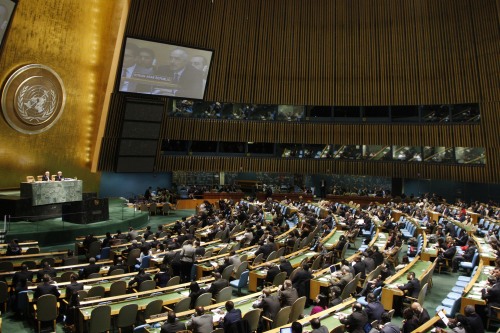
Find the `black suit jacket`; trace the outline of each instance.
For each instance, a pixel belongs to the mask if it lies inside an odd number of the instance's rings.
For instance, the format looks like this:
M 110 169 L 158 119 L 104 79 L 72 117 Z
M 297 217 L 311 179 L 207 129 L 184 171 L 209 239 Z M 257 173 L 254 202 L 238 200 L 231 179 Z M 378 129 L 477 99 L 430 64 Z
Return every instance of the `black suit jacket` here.
M 279 300 L 277 296 L 271 295 L 270 296 L 263 298 L 261 302 L 254 307 L 261 308 L 262 308 L 262 316 L 264 316 L 272 320 L 274 320 L 276 316 L 281 308 L 281 305 Z
M 56 286 L 55 285 L 45 284 L 41 284 L 35 289 L 34 298 L 36 299 L 43 295 L 50 294 L 54 295 L 57 297 L 61 296 Z
M 299 297 L 305 296 L 309 295 L 309 285 L 310 281 L 312 278 L 312 274 L 308 271 L 306 271 L 302 269 L 302 270 L 297 271 L 292 281 L 293 287 L 297 290 Z
M 89 275 L 94 273 L 98 273 L 100 270 L 100 265 L 94 264 L 89 264 L 89 265 L 83 268 L 82 271 L 81 277 L 84 278 L 88 278 Z
M 224 320 L 223 324 L 224 330 L 227 330 L 231 324 L 232 324 L 241 320 L 242 319 L 241 310 L 239 309 L 232 309 L 231 311 L 227 312 L 225 316 L 224 315 Z
M 346 330 L 347 332 L 358 333 L 364 333 L 364 329 L 363 329 L 365 325 L 368 321 L 368 317 L 366 313 L 362 310 L 363 311 L 356 311 L 354 312 L 350 315 L 345 318 L 340 320 L 340 322 L 346 326 Z
M 275 267 L 272 267 L 267 271 L 266 282 L 268 282 L 272 283 L 276 275 L 278 275 L 280 272 L 280 270 L 278 266 L 273 266 Z
M 488 306 L 492 306 L 499 307 L 500 305 L 500 283 L 497 283 L 491 287 L 487 292 L 483 289 L 482 294 L 482 298 L 486 300 Z
M 42 181 L 50 181 L 51 180 L 50 176 L 48 177 L 45 175 L 42 176 Z
M 406 284 L 400 287 L 398 288 L 404 291 L 407 291 L 407 295 L 414 298 L 418 298 L 418 296 L 420 289 L 420 281 L 416 278 L 411 280 Z
M 215 298 L 222 289 L 228 286 L 229 286 L 229 283 L 226 279 L 222 279 L 221 277 L 221 279 L 214 281 L 211 285 L 207 292 L 210 292 L 214 298 Z
M 178 83 L 178 89 L 176 95 L 178 97 L 182 97 L 198 99 L 203 99 L 203 72 L 197 69 L 190 65 L 187 65 L 182 73 L 179 78 Z M 158 74 L 161 76 L 169 77 L 173 78 L 175 73 L 167 66 L 162 66 L 158 68 Z
M 62 176 L 61 176 L 56 175 L 55 177 L 55 181 L 61 181 L 65 178 Z
M 293 271 L 293 268 L 290 262 L 288 261 L 287 261 L 279 265 L 280 270 L 286 272 L 287 276 L 287 279 L 290 276 Z
M 84 288 L 82 283 L 73 283 L 66 286 L 66 299 L 70 299 L 73 294 L 80 290 L 83 290 Z

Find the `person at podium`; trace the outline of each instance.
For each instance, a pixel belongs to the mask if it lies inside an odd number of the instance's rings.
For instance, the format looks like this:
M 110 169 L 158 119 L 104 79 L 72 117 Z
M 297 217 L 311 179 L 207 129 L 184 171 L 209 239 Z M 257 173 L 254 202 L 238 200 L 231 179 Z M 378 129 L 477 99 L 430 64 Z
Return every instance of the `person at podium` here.
M 49 171 L 46 171 L 44 175 L 42 177 L 42 181 L 51 181 L 51 176 Z
M 64 179 L 63 174 L 62 176 L 62 171 L 58 171 L 56 176 L 55 177 L 55 181 L 63 181 Z

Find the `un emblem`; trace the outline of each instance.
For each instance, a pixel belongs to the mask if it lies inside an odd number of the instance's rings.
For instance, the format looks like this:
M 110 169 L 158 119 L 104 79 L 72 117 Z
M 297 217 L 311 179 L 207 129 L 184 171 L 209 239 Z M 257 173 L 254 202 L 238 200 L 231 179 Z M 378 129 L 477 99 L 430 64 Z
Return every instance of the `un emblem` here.
M 36 64 L 32 64 L 23 67 L 15 71 L 9 78 L 5 84 L 2 96 L 2 109 L 4 117 L 11 127 L 20 132 L 27 134 L 35 134 L 43 132 L 47 130 L 54 125 L 61 115 L 65 104 L 65 91 L 62 81 L 56 72 L 47 66 Z

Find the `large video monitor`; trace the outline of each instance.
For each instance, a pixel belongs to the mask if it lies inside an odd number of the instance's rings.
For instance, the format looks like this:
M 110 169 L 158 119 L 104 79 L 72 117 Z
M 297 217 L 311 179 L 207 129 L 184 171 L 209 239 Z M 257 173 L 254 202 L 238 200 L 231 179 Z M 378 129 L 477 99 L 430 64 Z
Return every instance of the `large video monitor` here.
M 10 24 L 11 19 L 17 4 L 17 0 L 0 0 L 0 49 L 3 44 L 3 40 Z
M 120 71 L 119 91 L 124 92 L 171 96 L 189 99 L 203 99 L 213 53 L 213 51 L 145 40 L 127 37 L 126 39 Z

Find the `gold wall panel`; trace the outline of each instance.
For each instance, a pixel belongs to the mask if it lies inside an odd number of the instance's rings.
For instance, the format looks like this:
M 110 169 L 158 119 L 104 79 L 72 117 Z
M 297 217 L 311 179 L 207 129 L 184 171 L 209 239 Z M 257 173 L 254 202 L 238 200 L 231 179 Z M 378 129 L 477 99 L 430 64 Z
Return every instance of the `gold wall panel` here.
M 413 178 L 418 173 L 427 177 L 484 182 L 500 182 L 500 137 L 497 133 L 500 126 L 499 108 L 500 90 L 500 0 L 316 0 L 234 0 L 229 1 L 133 0 L 126 31 L 129 36 L 156 39 L 215 50 L 206 96 L 206 100 L 241 103 L 308 105 L 401 105 L 481 103 L 481 124 L 434 124 L 417 125 L 260 123 L 166 118 L 162 131 L 162 137 L 191 140 L 207 140 L 363 144 L 454 146 L 486 147 L 487 163 L 485 167 L 382 163 L 353 163 L 338 161 L 328 166 L 303 161 L 251 160 L 222 158 L 220 163 L 214 165 L 213 158 L 168 158 L 157 156 L 157 170 L 208 169 L 215 165 L 229 171 L 239 170 L 240 166 L 253 171 L 312 172 L 335 170 L 350 173 Z M 101 169 L 112 170 L 112 163 L 101 156 Z M 112 134 L 106 144 L 110 150 L 118 142 Z M 108 123 L 115 133 L 120 123 L 111 119 Z
M 2 173 L 0 180 L 0 188 L 18 187 L 20 181 L 25 181 L 27 175 L 38 175 L 49 169 L 53 173 L 61 169 L 65 176 L 84 179 L 84 191 L 97 191 L 99 187 L 99 174 L 90 173 L 91 157 L 103 103 L 117 32 L 122 7 L 127 0 L 42 0 L 19 1 L 0 59 L 0 79 L 3 83 L 12 72 L 21 66 L 32 63 L 44 64 L 55 70 L 63 80 L 67 95 L 65 110 L 58 122 L 49 131 L 36 135 L 20 134 L 8 126 L 4 119 L 0 120 L 0 169 Z

